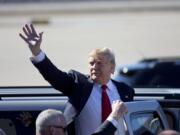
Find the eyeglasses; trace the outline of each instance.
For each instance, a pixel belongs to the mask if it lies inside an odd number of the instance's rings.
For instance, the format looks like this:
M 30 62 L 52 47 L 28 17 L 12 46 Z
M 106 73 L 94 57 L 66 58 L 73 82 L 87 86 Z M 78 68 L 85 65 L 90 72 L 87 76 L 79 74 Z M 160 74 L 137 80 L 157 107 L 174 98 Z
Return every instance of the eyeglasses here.
M 65 132 L 67 131 L 67 127 L 60 126 L 54 125 L 50 126 L 53 127 L 61 129 Z

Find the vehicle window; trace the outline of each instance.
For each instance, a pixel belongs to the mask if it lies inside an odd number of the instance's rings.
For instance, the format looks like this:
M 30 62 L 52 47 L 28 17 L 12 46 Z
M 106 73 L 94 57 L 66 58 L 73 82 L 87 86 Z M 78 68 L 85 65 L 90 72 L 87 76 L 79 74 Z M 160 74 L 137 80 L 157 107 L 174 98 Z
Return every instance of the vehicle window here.
M 180 87 L 180 82 L 179 84 L 180 76 L 180 70 L 179 66 L 177 67 L 172 66 L 168 65 L 168 66 L 163 64 L 162 65 L 155 68 L 151 70 L 144 71 L 137 73 L 133 83 L 134 86 L 141 87 L 153 87 L 170 88 L 176 88 Z
M 164 127 L 160 119 L 160 118 L 156 112 L 150 112 L 144 113 L 144 112 L 142 113 L 135 113 L 131 115 L 130 120 L 131 118 L 131 123 L 133 131 L 135 135 L 152 135 L 157 134 L 164 129 Z
M 160 63 L 156 65 L 153 67 L 148 67 L 132 69 L 130 67 L 126 72 L 123 70 L 127 68 L 125 68 L 119 69 L 119 76 L 117 73 L 115 76 L 115 80 L 124 82 L 133 87 L 140 88 L 180 88 L 180 82 L 179 84 L 180 76 L 180 65 L 172 62 L 163 62 L 165 63 Z
M 37 115 L 41 112 L 39 111 L 1 111 L 0 114 L 0 127 L 5 131 L 7 135 L 35 135 L 35 122 Z

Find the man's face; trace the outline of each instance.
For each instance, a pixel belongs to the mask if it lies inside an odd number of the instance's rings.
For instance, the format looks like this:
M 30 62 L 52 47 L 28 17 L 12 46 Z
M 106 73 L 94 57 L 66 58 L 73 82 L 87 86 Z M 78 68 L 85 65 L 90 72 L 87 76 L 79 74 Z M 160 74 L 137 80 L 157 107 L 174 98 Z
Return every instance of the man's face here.
M 65 126 L 66 128 L 66 124 L 65 119 L 63 115 L 61 115 L 55 120 L 54 121 L 55 123 L 51 125 L 53 126 L 50 126 L 50 131 L 51 135 L 67 135 L 67 132 Z
M 92 80 L 99 84 L 106 84 L 109 80 L 111 76 L 111 73 L 114 73 L 114 69 L 115 65 L 110 62 L 109 59 L 107 59 L 104 55 L 100 55 L 100 54 L 98 55 L 90 56 L 89 59 L 89 66 L 90 76 Z
M 51 135 L 67 135 L 65 130 L 64 132 L 64 129 L 59 127 L 56 127 L 52 126 L 53 129 L 51 129 Z

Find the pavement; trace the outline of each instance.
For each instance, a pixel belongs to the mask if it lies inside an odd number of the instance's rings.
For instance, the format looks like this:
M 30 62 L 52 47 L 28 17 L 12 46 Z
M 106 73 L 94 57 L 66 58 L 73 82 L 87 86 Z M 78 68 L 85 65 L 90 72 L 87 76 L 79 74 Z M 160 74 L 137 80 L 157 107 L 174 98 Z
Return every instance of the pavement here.
M 2 8 L 0 7 L 0 53 L 1 70 L 0 71 L 0 86 L 8 86 L 49 85 L 41 76 L 33 66 L 29 59 L 31 54 L 27 46 L 18 35 L 23 25 L 26 23 L 36 22 L 35 26 L 38 31 L 44 31 L 42 46 L 42 48 L 54 63 L 61 69 L 67 71 L 70 69 L 74 69 L 84 73 L 88 73 L 88 68 L 87 63 L 88 53 L 94 48 L 104 47 L 104 46 L 112 48 L 115 52 L 117 64 L 127 64 L 135 62 L 142 58 L 172 56 L 180 56 L 180 11 L 176 3 L 176 8 L 169 8 L 158 10 L 112 10 L 100 10 L 93 13 L 93 9 L 87 12 L 86 9 L 86 5 L 82 6 L 83 10 L 76 12 L 67 12 L 58 11 L 56 13 L 49 9 L 46 12 L 38 11 L 32 8 L 32 12 L 28 12 L 28 8 L 23 6 L 16 6 L 16 13 L 13 8 L 8 8 L 10 12 L 3 10 L 4 14 L 2 12 Z M 54 9 L 58 8 L 58 6 L 54 5 Z M 16 5 L 8 5 L 12 7 Z M 23 7 L 25 11 L 23 12 Z
M 151 10 L 149 11 L 164 10 L 180 10 L 180 1 L 178 0 L 108 0 L 98 0 L 100 1 L 93 0 L 87 1 L 89 0 L 85 1 L 81 1 L 53 2 L 27 2 L 3 4 L 0 4 L 0 15 L 21 15 L 44 14 L 49 15 L 54 14 L 58 14 L 81 13 L 94 12 L 92 13 L 101 12 L 107 12 L 128 11 L 144 11 Z

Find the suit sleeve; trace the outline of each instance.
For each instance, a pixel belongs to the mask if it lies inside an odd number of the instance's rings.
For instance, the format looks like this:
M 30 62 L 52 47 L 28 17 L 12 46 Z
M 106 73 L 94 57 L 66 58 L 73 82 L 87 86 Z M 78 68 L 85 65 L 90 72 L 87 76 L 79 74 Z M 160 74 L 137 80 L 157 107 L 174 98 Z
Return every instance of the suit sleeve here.
M 75 82 L 74 80 L 75 76 L 71 73 L 67 73 L 60 70 L 49 60 L 47 56 L 44 57 L 46 58 L 42 61 L 38 63 L 31 62 L 34 64 L 34 65 L 39 71 L 44 78 L 46 80 L 56 89 L 60 91 L 62 91 L 63 94 L 67 95 L 67 96 L 71 94 L 73 90 L 73 87 L 75 87 Z
M 99 128 L 98 126 L 98 129 L 91 135 L 114 135 L 115 131 L 116 131 L 116 127 L 110 122 L 106 120 L 102 125 L 101 124 Z

